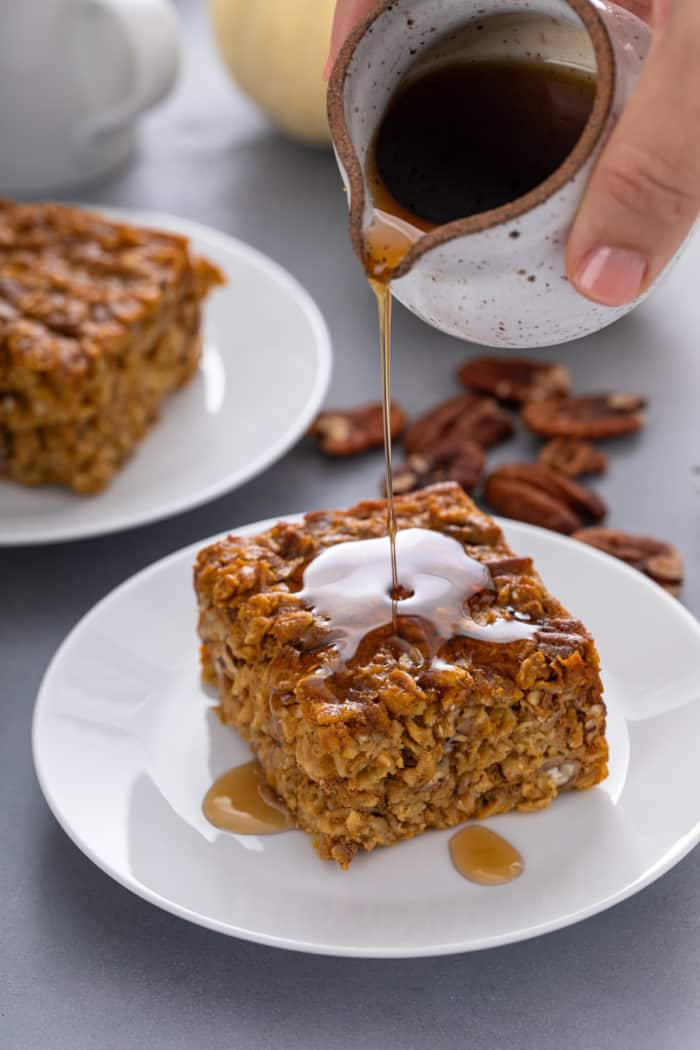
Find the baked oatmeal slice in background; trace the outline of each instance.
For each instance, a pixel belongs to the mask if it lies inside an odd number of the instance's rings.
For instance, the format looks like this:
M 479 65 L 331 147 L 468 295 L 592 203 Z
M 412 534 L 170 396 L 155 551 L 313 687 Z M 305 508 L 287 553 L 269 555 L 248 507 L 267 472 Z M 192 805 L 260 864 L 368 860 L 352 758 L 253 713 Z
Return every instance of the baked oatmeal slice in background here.
M 547 591 L 529 559 L 513 555 L 498 526 L 455 485 L 446 483 L 395 500 L 398 528 L 426 528 L 454 538 L 470 556 L 488 567 L 494 585 L 467 608 L 474 620 L 484 625 L 516 619 L 534 626 L 532 637 L 504 644 L 458 636 L 445 643 L 435 666 L 425 652 L 420 632 L 403 625 L 414 646 L 398 652 L 389 629 L 371 632 L 340 671 L 330 623 L 306 605 L 300 594 L 305 567 L 326 548 L 339 543 L 383 536 L 386 530 L 386 503 L 381 500 L 366 501 L 347 511 L 313 512 L 298 524 L 281 523 L 257 537 L 229 537 L 202 550 L 194 566 L 204 673 L 218 688 L 221 718 L 249 742 L 270 784 L 314 842 L 321 856 L 346 867 L 358 851 L 394 843 L 425 831 L 511 810 L 534 810 L 548 805 L 563 788 L 589 788 L 608 775 L 604 704 L 596 648 L 585 628 Z
M 104 488 L 157 416 L 159 406 L 168 393 L 187 382 L 197 368 L 200 352 L 201 303 L 211 288 L 225 281 L 217 267 L 191 254 L 186 237 L 129 226 L 88 211 L 52 204 L 18 204 L 0 200 L 0 473 L 25 484 L 60 483 L 86 494 Z

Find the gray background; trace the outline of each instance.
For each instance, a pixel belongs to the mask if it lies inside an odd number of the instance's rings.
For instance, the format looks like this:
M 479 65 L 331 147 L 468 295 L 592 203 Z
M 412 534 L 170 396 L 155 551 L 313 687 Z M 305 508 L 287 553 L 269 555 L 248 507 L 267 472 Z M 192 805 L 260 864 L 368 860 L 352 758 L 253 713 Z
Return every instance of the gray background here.
M 169 551 L 231 526 L 281 513 L 349 502 L 375 492 L 382 465 L 378 456 L 330 467 L 304 444 L 246 487 L 192 513 L 137 531 L 60 546 L 0 551 L 0 658 L 2 701 L 0 736 L 0 1047 L 17 1050 L 145 1047 L 150 1050 L 375 1047 L 536 1047 L 540 1050 L 598 1050 L 602 1047 L 689 1050 L 700 1045 L 700 851 L 695 851 L 658 883 L 607 913 L 542 939 L 469 956 L 413 961 L 354 961 L 293 954 L 243 943 L 191 926 L 142 902 L 111 881 L 78 852 L 54 822 L 42 800 L 32 771 L 29 734 L 33 699 L 48 661 L 70 627 L 110 588 Z M 88 197 L 92 202 L 162 209 L 200 220 L 245 239 L 286 265 L 316 296 L 330 327 L 336 353 L 330 402 L 351 403 L 376 396 L 378 375 L 375 320 L 372 299 L 347 241 L 344 199 L 331 157 L 281 140 L 231 89 L 210 46 L 202 3 L 182 1 L 189 55 L 176 93 L 144 123 L 140 155 L 129 169 Z M 700 248 L 696 244 L 654 301 L 609 331 L 555 353 L 570 365 L 579 389 L 628 388 L 652 396 L 649 431 L 614 447 L 612 469 L 599 488 L 612 505 L 611 523 L 674 540 L 689 565 L 685 602 L 700 613 L 700 449 L 697 405 L 700 377 L 697 331 Z M 396 310 L 395 390 L 408 409 L 424 408 L 456 390 L 452 374 L 466 348 Z M 529 439 L 521 437 L 517 455 L 532 455 Z

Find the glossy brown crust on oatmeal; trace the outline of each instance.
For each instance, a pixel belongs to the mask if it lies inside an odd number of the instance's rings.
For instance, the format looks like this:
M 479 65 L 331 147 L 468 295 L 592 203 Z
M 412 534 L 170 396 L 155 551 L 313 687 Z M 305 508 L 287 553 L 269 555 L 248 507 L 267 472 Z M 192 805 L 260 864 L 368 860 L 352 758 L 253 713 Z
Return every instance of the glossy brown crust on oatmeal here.
M 490 566 L 495 590 L 482 593 L 470 610 L 475 619 L 489 623 L 518 615 L 538 625 L 536 638 L 503 645 L 453 638 L 439 655 L 451 666 L 439 670 L 395 653 L 382 630 L 365 639 L 347 668 L 319 682 L 317 672 L 334 664 L 331 627 L 297 596 L 308 561 L 333 544 L 385 535 L 386 509 L 384 500 L 367 501 L 347 511 L 313 512 L 299 524 L 282 523 L 258 537 L 229 537 L 200 551 L 195 567 L 204 675 L 218 686 L 221 718 L 250 742 L 270 784 L 293 813 L 300 827 L 313 835 L 318 853 L 346 867 L 358 851 L 394 843 L 422 832 L 513 809 L 530 810 L 544 807 L 564 788 L 588 788 L 606 777 L 605 715 L 596 649 L 590 636 L 545 589 L 530 560 L 513 554 L 498 527 L 454 484 L 442 484 L 395 500 L 399 527 L 429 528 L 457 539 L 469 555 Z
M 112 222 L 92 212 L 50 204 L 18 204 L 0 200 L 0 469 L 11 478 L 29 484 L 58 481 L 85 493 L 102 489 L 155 417 L 162 398 L 193 375 L 199 356 L 200 303 L 212 286 L 223 283 L 222 273 L 208 262 L 191 257 L 186 238 Z

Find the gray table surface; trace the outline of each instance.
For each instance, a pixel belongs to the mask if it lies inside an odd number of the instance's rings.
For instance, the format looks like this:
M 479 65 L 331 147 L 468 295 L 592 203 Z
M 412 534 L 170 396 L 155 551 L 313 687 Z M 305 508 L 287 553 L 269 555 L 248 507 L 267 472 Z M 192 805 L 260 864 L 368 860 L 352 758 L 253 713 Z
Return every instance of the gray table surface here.
M 618 1048 L 691 1050 L 700 1046 L 700 851 L 696 850 L 659 882 L 605 914 L 542 939 L 471 955 L 412 961 L 336 960 L 257 947 L 189 925 L 134 897 L 92 866 L 60 830 L 43 802 L 33 774 L 30 751 L 31 706 L 47 662 L 70 627 L 111 588 L 161 555 L 225 528 L 277 514 L 326 505 L 343 505 L 376 491 L 380 457 L 330 467 L 303 443 L 258 479 L 199 510 L 132 532 L 52 547 L 0 551 L 0 919 L 0 1049 L 18 1050 L 146 1047 L 150 1050 L 375 1047 L 536 1047 L 540 1050 Z M 86 198 L 96 203 L 156 208 L 200 220 L 250 242 L 287 266 L 317 298 L 331 329 L 336 356 L 330 401 L 350 403 L 375 396 L 378 376 L 374 306 L 347 240 L 344 198 L 331 156 L 306 150 L 279 138 L 230 87 L 211 48 L 201 3 L 182 0 L 188 52 L 180 83 L 172 98 L 144 122 L 140 152 L 130 168 Z M 602 335 L 555 352 L 571 367 L 578 387 L 638 389 L 652 397 L 650 428 L 642 437 L 619 444 L 601 490 L 612 505 L 611 523 L 673 539 L 685 553 L 689 574 L 684 600 L 697 615 L 700 611 L 700 451 L 698 415 L 700 356 L 697 339 L 699 246 L 697 242 L 653 302 Z M 452 372 L 466 349 L 398 309 L 395 328 L 395 395 L 414 411 L 455 390 Z M 533 452 L 523 436 L 517 454 Z

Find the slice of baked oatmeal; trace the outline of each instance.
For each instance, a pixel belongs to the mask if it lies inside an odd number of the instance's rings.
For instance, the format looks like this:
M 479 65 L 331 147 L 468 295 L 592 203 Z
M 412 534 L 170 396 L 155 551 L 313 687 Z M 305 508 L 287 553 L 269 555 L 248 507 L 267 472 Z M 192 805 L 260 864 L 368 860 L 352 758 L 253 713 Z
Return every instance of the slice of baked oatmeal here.
M 165 395 L 187 382 L 197 368 L 200 351 L 200 305 L 210 289 L 224 280 L 217 267 L 192 255 L 185 237 L 126 225 L 85 210 L 45 203 L 18 204 L 0 200 L 0 474 L 25 484 L 60 483 L 87 494 L 105 487 L 156 417 Z
M 204 673 L 218 688 L 221 718 L 248 740 L 270 784 L 314 842 L 321 856 L 346 867 L 358 851 L 395 843 L 431 828 L 443 828 L 514 809 L 533 810 L 547 806 L 563 788 L 589 788 L 606 777 L 605 711 L 596 648 L 586 629 L 547 591 L 529 559 L 512 554 L 498 526 L 455 485 L 446 483 L 396 499 L 398 529 L 427 529 L 455 539 L 469 557 L 487 568 L 488 585 L 464 604 L 473 624 L 497 629 L 441 641 L 436 659 L 420 626 L 399 620 L 408 645 L 398 647 L 390 626 L 370 632 L 346 663 L 338 660 L 338 626 L 311 608 L 301 593 L 306 567 L 332 545 L 382 537 L 387 526 L 385 501 L 367 501 L 345 511 L 313 512 L 297 524 L 281 523 L 258 537 L 229 537 L 202 550 L 194 566 Z M 531 628 L 516 641 L 498 642 L 515 623 Z

